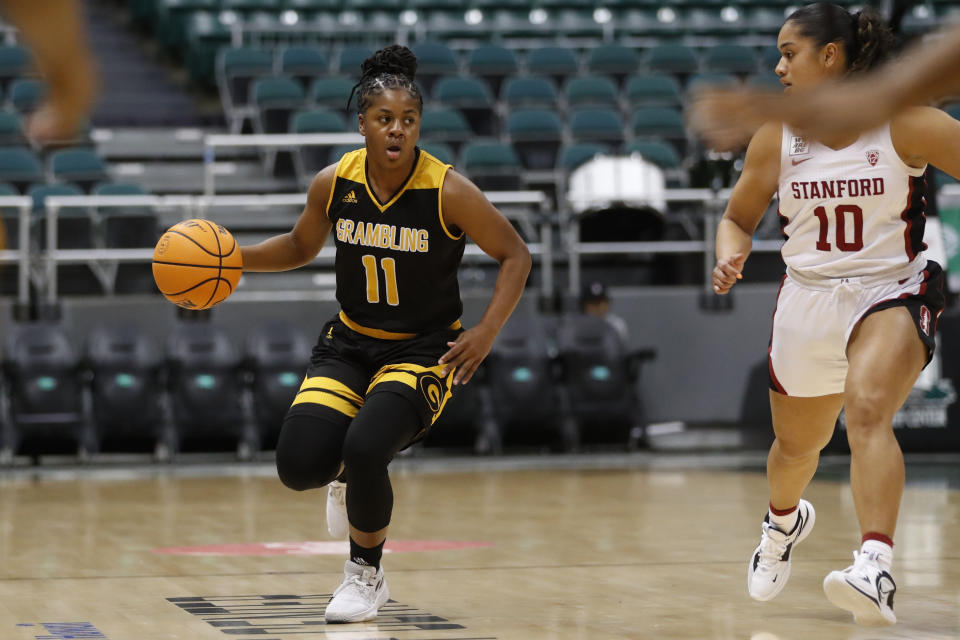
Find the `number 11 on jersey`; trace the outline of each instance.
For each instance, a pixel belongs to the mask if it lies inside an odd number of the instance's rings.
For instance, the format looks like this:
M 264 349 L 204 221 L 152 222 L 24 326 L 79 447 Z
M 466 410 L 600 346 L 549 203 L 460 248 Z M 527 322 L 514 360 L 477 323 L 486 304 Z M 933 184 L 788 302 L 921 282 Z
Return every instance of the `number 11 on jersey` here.
M 365 271 L 367 288 L 367 301 L 373 304 L 380 303 L 380 295 L 379 278 L 376 257 L 370 254 L 362 255 L 362 263 Z M 395 262 L 394 258 L 385 257 L 380 260 L 380 265 L 383 271 L 386 289 L 386 301 L 389 306 L 397 306 L 399 302 Z

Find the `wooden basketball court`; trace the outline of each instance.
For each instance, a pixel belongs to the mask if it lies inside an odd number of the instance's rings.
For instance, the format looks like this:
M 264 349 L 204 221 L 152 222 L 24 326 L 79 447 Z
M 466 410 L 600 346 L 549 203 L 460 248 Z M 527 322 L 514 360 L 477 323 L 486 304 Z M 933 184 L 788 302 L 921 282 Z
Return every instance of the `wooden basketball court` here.
M 763 470 L 714 469 L 694 459 L 669 468 L 641 456 L 633 467 L 610 470 L 580 469 L 421 471 L 413 464 L 398 464 L 393 477 L 397 500 L 385 566 L 392 599 L 375 624 L 326 626 L 322 609 L 340 578 L 346 545 L 327 540 L 323 517 L 324 491 L 297 493 L 283 488 L 267 464 L 237 467 L 238 475 L 142 474 L 127 471 L 32 475 L 9 473 L 0 479 L 0 639 L 106 638 L 110 640 L 363 639 L 431 640 L 656 638 L 661 639 L 813 640 L 902 638 L 910 640 L 960 638 L 960 558 L 956 552 L 959 495 L 950 465 L 910 464 L 900 523 L 894 572 L 898 583 L 896 628 L 861 629 L 825 600 L 819 585 L 826 572 L 849 565 L 859 539 L 843 461 L 823 471 L 806 495 L 818 510 L 816 530 L 795 552 L 792 582 L 773 603 L 753 603 L 745 591 L 746 562 L 757 541 L 766 499 Z

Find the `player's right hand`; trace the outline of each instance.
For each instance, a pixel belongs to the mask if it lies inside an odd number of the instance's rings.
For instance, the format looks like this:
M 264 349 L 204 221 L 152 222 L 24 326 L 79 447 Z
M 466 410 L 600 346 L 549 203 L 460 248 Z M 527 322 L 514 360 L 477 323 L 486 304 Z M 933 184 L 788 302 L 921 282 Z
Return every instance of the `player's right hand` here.
M 742 253 L 738 253 L 731 256 L 718 260 L 713 272 L 713 286 L 715 293 L 722 295 L 726 294 L 739 279 L 742 279 L 742 270 L 746 259 L 746 255 Z

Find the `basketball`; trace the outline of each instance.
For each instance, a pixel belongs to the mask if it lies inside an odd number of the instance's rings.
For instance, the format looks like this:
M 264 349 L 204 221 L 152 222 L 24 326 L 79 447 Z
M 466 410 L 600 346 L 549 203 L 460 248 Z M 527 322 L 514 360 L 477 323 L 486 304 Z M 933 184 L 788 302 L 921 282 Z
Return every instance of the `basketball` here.
M 222 226 L 207 220 L 192 219 L 178 223 L 167 230 L 159 240 L 155 248 L 152 268 L 155 282 L 160 291 L 167 299 L 181 307 L 194 310 L 207 309 L 221 302 L 233 293 L 242 274 L 242 256 L 235 240 L 228 230 Z

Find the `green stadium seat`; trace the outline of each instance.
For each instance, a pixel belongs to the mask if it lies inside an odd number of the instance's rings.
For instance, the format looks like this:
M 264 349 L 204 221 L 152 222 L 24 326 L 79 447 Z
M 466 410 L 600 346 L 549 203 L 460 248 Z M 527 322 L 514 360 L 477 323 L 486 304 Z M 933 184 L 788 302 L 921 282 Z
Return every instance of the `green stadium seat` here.
M 634 153 L 638 153 L 646 160 L 656 165 L 662 169 L 678 169 L 682 167 L 682 160 L 674 147 L 667 143 L 654 140 L 634 140 L 626 146 L 625 151 L 630 154 Z
M 48 91 L 46 83 L 40 79 L 32 78 L 21 78 L 13 80 L 9 86 L 8 101 L 11 107 L 21 114 L 29 113 L 35 110 L 44 99 Z
M 761 6 L 745 8 L 741 24 L 746 27 L 748 33 L 769 37 L 772 36 L 775 38 L 783 24 L 786 17 L 784 8 L 765 5 Z
M 564 94 L 567 104 L 571 108 L 585 107 L 590 106 L 619 108 L 619 99 L 617 87 L 613 80 L 606 76 L 577 76 L 569 79 L 564 89 Z
M 108 177 L 106 165 L 102 158 L 92 149 L 76 148 L 57 150 L 51 154 L 49 158 L 50 173 L 56 181 L 76 184 L 85 192 L 89 192 L 95 184 L 102 181 Z
M 187 26 L 193 15 L 199 12 L 205 12 L 216 13 L 219 9 L 219 0 L 157 0 L 156 36 L 162 50 L 169 55 L 178 59 L 184 50 L 186 42 Z
M 627 104 L 631 107 L 646 106 L 679 106 L 682 102 L 680 85 L 676 78 L 670 75 L 658 74 L 644 74 L 630 77 L 627 81 L 625 92 Z
M 685 33 L 697 36 L 713 36 L 724 37 L 743 28 L 736 20 L 730 21 L 724 18 L 724 8 L 720 6 L 698 6 L 689 8 L 684 12 L 683 23 L 683 29 Z
M 292 78 L 281 76 L 273 76 L 255 80 L 251 88 L 251 101 L 256 110 L 256 117 L 255 121 L 257 132 L 269 134 L 280 133 L 286 133 L 289 128 L 291 114 L 297 109 L 303 106 L 306 100 L 305 93 L 299 82 Z
M 516 74 L 519 68 L 518 61 L 515 54 L 512 50 L 502 46 L 490 44 L 484 44 L 472 49 L 467 64 L 467 68 L 470 74 L 482 78 L 487 82 L 492 94 L 499 95 L 504 78 Z
M 217 88 L 216 62 L 218 52 L 230 45 L 231 35 L 229 27 L 220 20 L 218 14 L 205 11 L 198 11 L 191 14 L 187 20 L 185 29 L 186 47 L 185 61 L 187 70 L 192 81 L 201 86 L 206 87 Z
M 30 54 L 26 48 L 18 45 L 7 45 L 5 46 L 0 46 L 0 84 L 2 84 L 2 89 L 5 90 L 12 79 L 26 75 L 31 71 L 32 61 Z
M 424 109 L 421 119 L 421 127 L 420 131 L 421 139 L 425 141 L 442 142 L 449 143 L 456 151 L 462 143 L 474 137 L 469 124 L 463 114 L 458 109 L 444 108 Z
M 553 77 L 559 84 L 568 76 L 576 75 L 580 69 L 577 55 L 572 49 L 556 46 L 548 46 L 531 50 L 527 56 L 526 65 L 528 73 L 535 75 L 543 75 Z
M 335 69 L 337 73 L 345 75 L 359 80 L 361 73 L 361 66 L 364 60 L 371 56 L 374 52 L 370 47 L 359 45 L 346 45 L 340 50 Z
M 0 224 L 2 222 L 8 249 L 15 250 L 19 249 L 20 244 L 19 239 L 19 209 L 8 207 L 0 207 Z M 15 186 L 9 183 L 0 183 L 0 196 L 16 196 L 20 195 Z M 0 280 L 4 284 L 3 293 L 10 293 L 16 289 L 8 289 L 6 281 Z
M 462 151 L 460 164 L 467 175 L 481 190 L 517 190 L 523 188 L 523 183 L 521 175 L 522 166 L 517 155 L 511 146 L 494 140 L 480 139 L 467 144 Z
M 57 247 L 61 249 L 77 249 L 90 248 L 94 246 L 93 235 L 93 220 L 87 210 L 81 207 L 67 207 L 59 209 L 57 221 Z M 39 234 L 40 243 L 43 248 L 47 247 L 45 229 L 45 201 L 48 196 L 78 196 L 83 194 L 80 188 L 71 184 L 35 184 L 28 189 L 27 193 L 33 200 L 33 216 L 34 224 L 40 229 Z
M 306 90 L 315 77 L 328 74 L 329 62 L 325 54 L 319 48 L 308 46 L 289 46 L 280 51 L 279 68 L 280 73 L 284 75 L 294 77 Z
M 334 133 L 342 133 L 347 131 L 346 121 L 341 112 L 323 109 L 295 112 L 290 119 L 289 132 L 299 134 Z M 306 181 L 323 168 L 332 163 L 331 147 L 316 145 L 300 145 L 294 154 L 294 167 L 296 173 L 302 181 Z
M 559 153 L 557 168 L 571 171 L 595 157 L 609 152 L 609 146 L 604 144 L 588 142 L 574 143 L 563 147 Z
M 641 138 L 665 138 L 676 144 L 684 145 L 686 140 L 686 133 L 684 120 L 680 110 L 664 107 L 641 107 L 634 111 L 631 118 L 631 127 L 635 136 Z
M 676 74 L 680 75 L 694 73 L 699 69 L 699 63 L 696 54 L 693 49 L 681 44 L 663 44 L 652 47 L 646 54 L 646 65 L 651 72 Z
M 640 58 L 637 52 L 632 48 L 622 45 L 599 45 L 589 51 L 586 61 L 586 68 L 590 73 L 606 75 L 614 77 L 619 85 L 623 82 L 624 78 L 633 73 L 639 68 Z
M 250 87 L 254 79 L 272 74 L 273 68 L 272 53 L 264 49 L 248 47 L 231 48 L 223 49 L 218 55 L 216 73 L 221 100 L 231 133 L 241 133 L 245 121 L 254 117 L 255 113 L 250 104 Z
M 588 108 L 575 111 L 570 116 L 570 130 L 572 139 L 577 142 L 593 142 L 606 143 L 617 147 L 624 141 L 624 126 L 618 112 L 612 109 L 598 108 Z
M 316 106 L 338 111 L 343 114 L 348 113 L 347 101 L 356 83 L 356 80 L 342 76 L 318 77 L 311 86 L 310 98 Z M 350 105 L 349 112 L 356 113 L 357 104 L 355 95 Z
M 707 50 L 703 61 L 705 70 L 711 72 L 739 74 L 748 74 L 756 72 L 758 68 L 757 56 L 752 48 L 740 45 L 728 44 L 712 46 Z
M 8 182 L 14 184 L 20 193 L 24 193 L 29 184 L 44 181 L 45 177 L 43 166 L 35 154 L 28 149 L 19 147 L 0 147 L 0 182 Z
M 430 94 L 438 78 L 448 76 L 456 76 L 459 72 L 459 67 L 457 59 L 452 49 L 445 44 L 437 42 L 422 42 L 414 44 L 411 48 L 417 58 L 417 65 L 416 80 L 425 94 Z
M 506 79 L 501 92 L 501 98 L 508 107 L 556 107 L 559 100 L 558 92 L 555 84 L 551 78 L 534 76 L 514 76 Z
M 445 164 L 455 164 L 455 153 L 450 145 L 440 142 L 428 142 L 419 146 L 424 151 L 432 155 Z
M 510 113 L 507 119 L 507 132 L 524 166 L 532 170 L 547 170 L 555 167 L 557 155 L 562 141 L 562 129 L 560 119 L 555 111 L 544 109 L 520 109 Z
M 960 120 L 960 103 L 953 103 L 946 105 L 943 109 L 949 116 L 956 120 Z
M 244 19 L 248 19 L 258 13 L 279 13 L 281 6 L 280 0 L 220 0 L 220 6 L 221 10 L 237 12 Z
M 564 9 L 546 10 L 547 19 L 545 23 L 540 26 L 542 31 L 555 37 L 558 35 L 562 38 L 576 38 L 600 40 L 604 35 L 604 27 L 593 18 L 593 9 L 586 10 L 579 8 L 573 9 Z
M 331 164 L 339 162 L 343 155 L 361 148 L 365 146 L 363 142 L 358 142 L 358 143 L 338 145 L 333 148 L 330 155 L 330 162 Z
M 23 124 L 22 120 L 19 114 L 9 111 L 0 111 L 0 145 L 7 146 L 25 144 L 26 140 L 24 133 Z
M 433 92 L 433 99 L 444 106 L 458 108 L 467 119 L 474 133 L 478 135 L 491 135 L 497 132 L 493 99 L 486 84 L 479 79 L 467 77 L 445 77 L 438 80 Z

